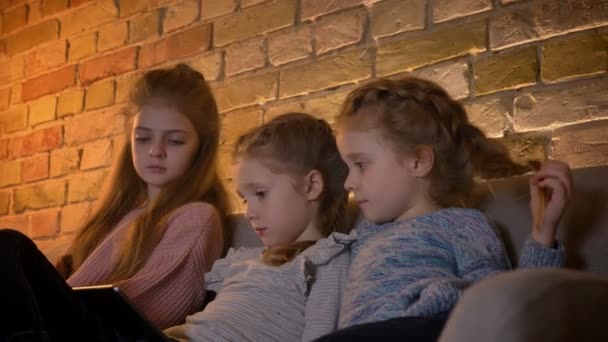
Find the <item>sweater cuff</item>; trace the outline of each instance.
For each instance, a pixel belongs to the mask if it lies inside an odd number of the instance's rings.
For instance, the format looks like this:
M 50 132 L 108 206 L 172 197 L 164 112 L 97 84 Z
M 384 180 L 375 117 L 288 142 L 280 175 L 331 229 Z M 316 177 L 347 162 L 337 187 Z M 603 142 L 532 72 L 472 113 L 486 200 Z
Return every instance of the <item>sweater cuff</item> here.
M 563 244 L 557 240 L 554 248 L 547 248 L 530 237 L 526 241 L 521 254 L 519 266 L 521 268 L 558 268 L 564 266 L 565 262 L 565 250 Z

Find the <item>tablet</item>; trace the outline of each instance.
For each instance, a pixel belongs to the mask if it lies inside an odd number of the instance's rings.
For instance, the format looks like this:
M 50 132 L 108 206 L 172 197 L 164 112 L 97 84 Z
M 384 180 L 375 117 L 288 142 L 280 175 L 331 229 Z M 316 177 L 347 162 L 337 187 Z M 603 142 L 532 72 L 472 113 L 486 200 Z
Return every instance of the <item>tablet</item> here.
M 112 329 L 118 340 L 144 342 L 164 342 L 172 340 L 167 337 L 153 324 L 146 319 L 121 291 L 118 287 L 111 285 L 76 287 L 73 289 L 76 294 L 84 303 L 89 311 L 93 312 L 101 319 L 105 329 Z

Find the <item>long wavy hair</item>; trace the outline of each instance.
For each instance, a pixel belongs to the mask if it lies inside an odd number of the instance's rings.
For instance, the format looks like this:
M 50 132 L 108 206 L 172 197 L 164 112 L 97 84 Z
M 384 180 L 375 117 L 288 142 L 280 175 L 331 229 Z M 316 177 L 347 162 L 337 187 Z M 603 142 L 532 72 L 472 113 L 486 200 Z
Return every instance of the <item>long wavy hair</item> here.
M 303 176 L 313 170 L 317 170 L 322 175 L 324 187 L 321 193 L 318 217 L 319 227 L 323 236 L 327 236 L 334 231 L 344 231 L 348 229 L 346 210 L 348 194 L 344 187 L 344 182 L 348 172 L 347 167 L 341 158 L 337 149 L 334 133 L 328 123 L 309 114 L 297 113 L 288 113 L 279 116 L 265 124 L 239 137 L 236 144 L 233 155 L 233 160 L 244 157 L 259 160 L 276 173 L 284 173 L 296 176 Z M 267 249 L 262 256 L 262 261 L 270 265 L 280 265 L 291 260 L 298 254 L 314 243 L 314 241 L 299 241 L 286 246 L 277 246 Z
M 343 104 L 336 121 L 340 128 L 355 130 L 380 129 L 384 137 L 396 147 L 399 152 L 410 153 L 415 146 L 426 145 L 431 146 L 434 152 L 434 164 L 430 174 L 431 180 L 430 195 L 436 204 L 443 206 L 463 205 L 468 200 L 473 188 L 475 175 L 486 179 L 503 177 L 528 172 L 538 167 L 539 163 L 531 162 L 527 165 L 519 165 L 512 160 L 506 147 L 497 140 L 489 138 L 477 127 L 471 124 L 462 105 L 450 97 L 445 90 L 433 82 L 415 77 L 407 77 L 400 79 L 392 79 L 380 78 L 364 84 L 351 92 Z M 375 109 L 370 111 L 362 111 L 363 108 Z M 367 118 L 361 113 L 368 113 Z
M 224 220 L 229 209 L 229 203 L 227 193 L 218 175 L 216 167 L 220 132 L 220 119 L 215 101 L 203 75 L 185 64 L 180 64 L 172 68 L 152 70 L 146 73 L 131 90 L 127 114 L 131 123 L 134 114 L 145 104 L 159 101 L 175 108 L 189 119 L 195 128 L 200 140 L 200 145 L 191 165 L 184 175 L 174 180 L 162 188 L 157 197 L 151 202 L 147 197 L 147 185 L 137 174 L 133 164 L 131 140 L 127 139 L 107 181 L 97 206 L 77 234 L 70 251 L 73 271 L 77 270 L 100 243 L 129 212 L 145 205 L 145 211 L 132 222 L 124 238 L 117 247 L 118 260 L 108 281 L 117 281 L 131 277 L 143 266 L 165 233 L 167 221 L 174 210 L 190 202 L 203 201 L 214 205 Z M 131 133 L 130 123 L 127 133 Z

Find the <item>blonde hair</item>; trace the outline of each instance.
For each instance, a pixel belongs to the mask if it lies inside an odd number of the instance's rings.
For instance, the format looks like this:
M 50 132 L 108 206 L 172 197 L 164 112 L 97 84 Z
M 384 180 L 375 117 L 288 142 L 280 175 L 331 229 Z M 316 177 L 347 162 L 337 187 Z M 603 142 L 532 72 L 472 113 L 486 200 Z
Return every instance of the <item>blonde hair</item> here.
M 275 172 L 302 176 L 313 170 L 320 172 L 323 178 L 324 187 L 320 198 L 319 225 L 323 236 L 328 236 L 331 232 L 346 229 L 346 218 L 345 214 L 348 194 L 344 187 L 344 182 L 347 175 L 347 166 L 342 160 L 337 149 L 335 137 L 331 128 L 327 122 L 307 114 L 297 113 L 289 113 L 277 117 L 265 124 L 241 136 L 237 141 L 233 156 L 235 160 L 242 157 L 258 159 Z M 279 246 L 271 248 L 265 251 L 262 258 L 265 263 L 272 265 L 280 265 L 288 261 L 314 243 L 310 241 L 295 242 L 289 246 Z
M 525 173 L 535 168 L 536 164 L 532 162 L 528 165 L 519 165 L 512 161 L 505 146 L 496 140 L 488 138 L 479 128 L 471 124 L 462 105 L 450 97 L 445 90 L 433 82 L 413 77 L 408 77 L 396 80 L 380 78 L 358 87 L 348 95 L 337 118 L 337 124 L 343 129 L 380 129 L 384 137 L 395 146 L 398 153 L 410 153 L 415 146 L 426 145 L 431 146 L 434 152 L 434 164 L 430 174 L 431 180 L 430 196 L 436 204 L 443 206 L 462 205 L 468 199 L 473 187 L 475 174 L 487 179 Z M 373 110 L 365 111 L 369 117 L 363 117 L 363 108 Z
M 167 222 L 172 212 L 185 204 L 196 201 L 204 201 L 214 205 L 223 220 L 229 209 L 227 193 L 217 173 L 216 162 L 219 142 L 220 120 L 216 104 L 209 87 L 202 74 L 184 64 L 180 64 L 172 68 L 152 70 L 146 73 L 135 85 L 130 94 L 130 109 L 127 114 L 131 116 L 143 105 L 161 100 L 166 105 L 173 106 L 191 121 L 200 139 L 200 145 L 190 167 L 185 174 L 163 187 L 154 201 L 147 203 L 145 212 L 135 219 L 127 231 L 125 239 L 118 246 L 118 260 L 108 281 L 115 281 L 129 278 L 139 270 L 150 256 L 165 232 Z M 146 183 L 136 173 L 132 160 L 130 139 L 127 139 L 110 176 L 95 211 L 90 216 L 76 236 L 71 250 L 73 270 L 78 269 L 92 252 L 125 216 L 129 212 L 138 207 L 145 205 L 147 201 Z

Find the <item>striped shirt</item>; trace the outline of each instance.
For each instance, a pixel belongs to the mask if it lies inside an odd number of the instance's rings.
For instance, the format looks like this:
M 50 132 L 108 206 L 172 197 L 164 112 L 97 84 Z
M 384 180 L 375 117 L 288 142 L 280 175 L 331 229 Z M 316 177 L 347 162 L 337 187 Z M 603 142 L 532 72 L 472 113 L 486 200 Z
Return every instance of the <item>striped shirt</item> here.
M 483 213 L 473 209 L 448 208 L 400 222 L 392 222 L 380 225 L 365 221 L 360 224 L 356 232 L 350 233 L 357 236 L 357 241 L 352 246 L 352 261 L 343 300 L 340 318 L 340 328 L 349 326 L 407 316 L 432 316 L 451 311 L 466 287 L 474 282 L 510 268 L 510 264 L 503 245 Z M 522 252 L 520 267 L 560 267 L 564 261 L 564 252 L 561 245 L 556 249 L 546 248 L 532 240 L 528 240 Z
M 340 290 L 343 286 L 350 259 L 349 246 L 352 241 L 346 234 L 334 233 L 329 237 L 319 241 L 297 256 L 292 261 L 279 266 L 264 265 L 260 260 L 261 248 L 232 250 L 226 258 L 215 262 L 212 271 L 205 275 L 208 289 L 218 292 L 217 297 L 202 311 L 187 318 L 186 324 L 168 329 L 164 332 L 169 336 L 180 341 L 275 341 L 279 342 L 296 341 L 309 341 L 336 330 L 340 305 Z

